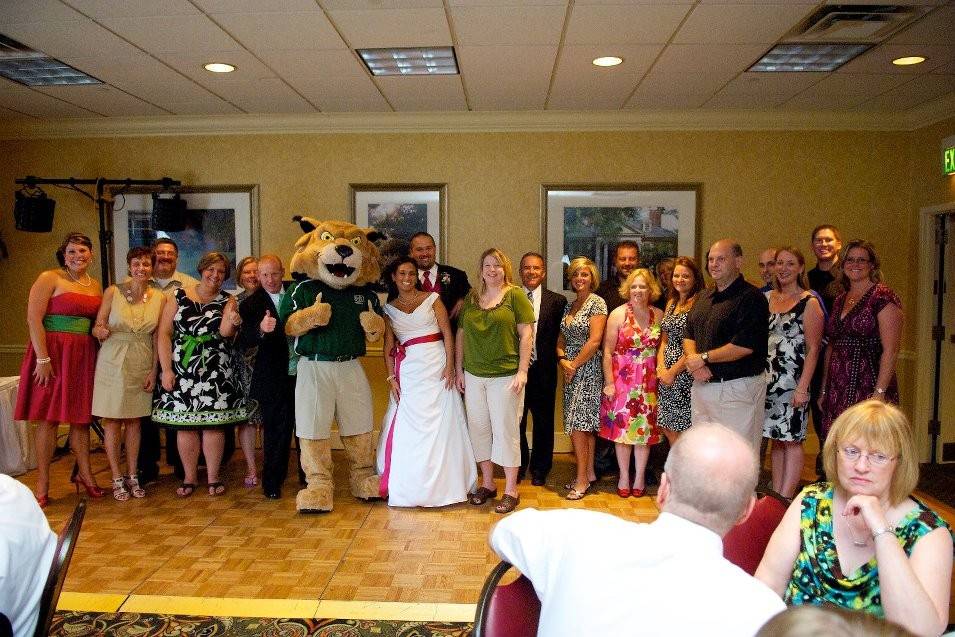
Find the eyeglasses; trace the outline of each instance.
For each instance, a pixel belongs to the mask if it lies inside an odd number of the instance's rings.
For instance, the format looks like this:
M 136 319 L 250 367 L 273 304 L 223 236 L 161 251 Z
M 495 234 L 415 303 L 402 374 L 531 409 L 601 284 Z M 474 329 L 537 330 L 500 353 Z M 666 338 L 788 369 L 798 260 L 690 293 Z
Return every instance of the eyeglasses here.
M 843 456 L 849 461 L 854 463 L 861 457 L 865 457 L 870 465 L 881 467 L 886 465 L 891 461 L 896 459 L 900 456 L 889 456 L 881 452 L 873 452 L 865 453 L 854 447 L 845 447 L 840 450 Z
M 865 264 L 870 262 L 870 259 L 866 257 L 848 257 L 844 260 L 846 264 Z

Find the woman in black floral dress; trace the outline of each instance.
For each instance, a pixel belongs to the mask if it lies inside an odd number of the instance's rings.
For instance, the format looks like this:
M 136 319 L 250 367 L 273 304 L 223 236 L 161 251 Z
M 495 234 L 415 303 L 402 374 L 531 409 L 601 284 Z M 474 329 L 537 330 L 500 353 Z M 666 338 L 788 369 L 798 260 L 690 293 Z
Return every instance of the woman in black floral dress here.
M 232 337 L 241 322 L 235 299 L 221 291 L 222 282 L 228 278 L 230 263 L 222 253 L 212 252 L 201 257 L 197 267 L 202 279 L 195 286 L 176 290 L 174 303 L 166 303 L 158 330 L 158 346 L 162 375 L 162 391 L 155 405 L 152 419 L 177 432 L 177 442 L 186 477 L 176 493 L 181 497 L 189 497 L 197 487 L 197 467 L 200 445 L 205 456 L 208 474 L 209 494 L 215 496 L 223 494 L 226 489 L 218 477 L 225 442 L 222 427 L 246 420 L 246 410 L 241 393 L 238 389 L 231 344 L 226 340 Z
M 808 289 L 804 257 L 797 248 L 788 247 L 777 250 L 774 289 L 766 293 L 769 302 L 768 381 L 765 403 L 764 437 L 772 440 L 772 485 L 774 490 L 788 498 L 795 495 L 803 465 L 803 453 L 802 444 L 806 436 L 808 416 L 809 387 L 818 358 L 824 325 L 822 306 Z

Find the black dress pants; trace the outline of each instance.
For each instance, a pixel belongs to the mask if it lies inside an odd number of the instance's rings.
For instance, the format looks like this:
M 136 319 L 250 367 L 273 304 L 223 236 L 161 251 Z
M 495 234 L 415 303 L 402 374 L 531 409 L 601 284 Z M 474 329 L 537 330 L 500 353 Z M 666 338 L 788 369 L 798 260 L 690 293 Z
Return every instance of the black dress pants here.
M 529 367 L 522 418 L 520 423 L 521 475 L 525 475 L 529 468 L 532 477 L 545 480 L 552 467 L 554 438 L 554 404 L 556 392 L 556 377 L 552 374 L 542 374 L 535 363 Z M 528 449 L 527 434 L 528 411 L 533 419 L 532 452 Z
M 286 479 L 289 465 L 291 441 L 295 430 L 295 414 L 294 399 L 295 377 L 284 377 L 282 386 L 276 389 L 274 395 L 259 399 L 259 407 L 261 411 L 263 434 L 263 459 L 262 484 L 264 493 L 278 493 Z

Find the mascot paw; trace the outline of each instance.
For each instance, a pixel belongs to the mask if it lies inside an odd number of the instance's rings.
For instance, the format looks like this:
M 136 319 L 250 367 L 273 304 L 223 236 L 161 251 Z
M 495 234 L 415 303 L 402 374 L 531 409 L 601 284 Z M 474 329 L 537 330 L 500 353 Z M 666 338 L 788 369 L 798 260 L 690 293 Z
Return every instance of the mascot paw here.
M 296 507 L 298 512 L 303 514 L 312 513 L 320 513 L 331 512 L 333 509 L 333 495 L 331 487 L 320 487 L 318 488 L 307 488 L 299 491 L 296 497 Z
M 384 319 L 373 310 L 371 301 L 368 301 L 368 310 L 360 313 L 359 318 L 360 323 L 365 333 L 368 342 L 376 342 L 383 335 L 385 327 Z
M 314 327 L 319 327 L 328 325 L 332 312 L 331 304 L 322 302 L 322 293 L 318 293 L 316 300 L 309 310 L 311 322 Z
M 380 499 L 381 495 L 379 490 L 380 482 L 380 476 L 373 474 L 357 480 L 351 484 L 351 490 L 354 497 L 364 500 L 369 500 Z

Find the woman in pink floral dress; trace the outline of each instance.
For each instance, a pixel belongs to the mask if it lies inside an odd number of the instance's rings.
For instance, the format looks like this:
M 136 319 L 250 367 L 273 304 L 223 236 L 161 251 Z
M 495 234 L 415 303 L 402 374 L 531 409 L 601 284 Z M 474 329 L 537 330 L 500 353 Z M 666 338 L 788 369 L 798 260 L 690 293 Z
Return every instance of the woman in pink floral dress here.
M 621 295 L 629 299 L 627 303 L 613 310 L 608 319 L 603 345 L 604 386 L 601 407 L 601 421 L 600 436 L 614 442 L 619 469 L 618 492 L 619 497 L 641 497 L 645 491 L 645 472 L 650 446 L 659 442 L 660 437 L 657 427 L 657 396 L 656 355 L 661 336 L 662 311 L 650 305 L 660 294 L 658 285 L 649 270 L 641 268 L 631 272 L 620 288 Z M 631 489 L 630 474 L 630 455 L 634 457 L 636 473 Z

